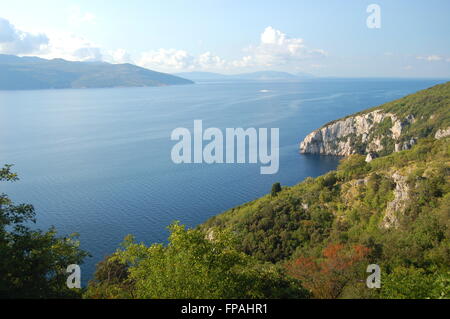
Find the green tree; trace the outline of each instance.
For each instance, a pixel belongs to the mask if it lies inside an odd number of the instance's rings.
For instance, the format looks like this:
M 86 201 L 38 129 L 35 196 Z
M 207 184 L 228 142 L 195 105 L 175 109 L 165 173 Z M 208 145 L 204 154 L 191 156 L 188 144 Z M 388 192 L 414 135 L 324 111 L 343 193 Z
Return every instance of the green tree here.
M 89 281 L 89 287 L 85 293 L 83 298 L 96 299 L 128 298 L 133 298 L 133 282 L 128 279 L 129 273 L 127 265 L 123 263 L 112 255 L 107 257 L 96 265 L 96 269 L 93 280 Z
M 167 299 L 178 298 L 201 298 L 300 298 L 308 295 L 297 281 L 286 278 L 282 269 L 269 264 L 259 264 L 254 259 L 235 249 L 236 243 L 231 233 L 224 231 L 210 230 L 207 236 L 201 230 L 192 229 L 186 230 L 184 226 L 175 223 L 169 227 L 171 233 L 168 245 L 156 244 L 149 247 L 143 244 L 138 244 L 133 241 L 132 237 L 128 237 L 123 244 L 123 249 L 118 250 L 109 260 L 126 266 L 128 274 L 127 280 L 106 281 L 99 278 L 89 284 L 85 297 L 138 298 L 150 299 L 157 298 Z
M 0 298 L 73 298 L 79 296 L 78 291 L 68 289 L 66 285 L 67 276 L 66 269 L 69 264 L 81 264 L 87 253 L 79 249 L 79 244 L 74 236 L 62 237 L 57 237 L 56 230 L 52 228 L 46 232 L 30 229 L 26 224 L 35 222 L 35 212 L 32 205 L 25 204 L 15 205 L 6 194 L 0 194 Z M 8 181 L 12 182 L 18 180 L 17 174 L 11 172 L 11 165 L 6 165 L 0 171 L 0 182 Z
M 281 184 L 278 182 L 277 182 L 272 185 L 271 194 L 272 197 L 276 196 L 280 191 L 281 193 L 282 187 L 281 189 Z
M 434 299 L 441 298 L 450 298 L 450 273 L 439 274 L 437 273 L 427 273 L 424 269 L 411 267 L 397 267 L 389 274 L 383 277 L 382 278 L 382 285 L 381 294 L 382 298 L 393 299 L 423 299 L 430 298 Z

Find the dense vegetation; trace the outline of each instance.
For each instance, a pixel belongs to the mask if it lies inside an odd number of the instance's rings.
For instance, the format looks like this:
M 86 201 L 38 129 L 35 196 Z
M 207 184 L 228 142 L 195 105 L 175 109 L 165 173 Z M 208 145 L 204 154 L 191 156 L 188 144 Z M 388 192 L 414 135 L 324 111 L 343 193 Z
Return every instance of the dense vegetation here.
M 278 183 L 273 185 L 271 194 L 214 217 L 199 227 L 206 232 L 212 227 L 230 230 L 238 239 L 239 249 L 263 262 L 270 262 L 283 267 L 317 298 L 353 297 L 358 298 L 433 298 L 450 297 L 450 178 L 450 138 L 434 139 L 437 130 L 447 130 L 450 126 L 450 81 L 360 113 L 365 114 L 377 110 L 393 114 L 402 121 L 402 135 L 395 143 L 415 141 L 409 145 L 412 149 L 394 153 L 394 142 L 391 137 L 392 118 L 386 118 L 368 132 L 369 136 L 381 138 L 384 148 L 377 159 L 367 162 L 363 155 L 353 155 L 343 160 L 337 170 L 314 179 L 309 178 L 294 187 L 284 187 L 281 192 Z M 367 276 L 366 266 L 373 263 L 382 268 L 382 289 L 367 289 L 364 280 Z M 367 147 L 355 135 L 353 148 L 360 149 L 362 154 Z
M 0 298 L 73 298 L 81 296 L 79 291 L 67 288 L 66 283 L 67 277 L 66 268 L 72 264 L 81 264 L 87 253 L 79 249 L 79 244 L 74 235 L 67 237 L 57 237 L 55 228 L 45 232 L 38 230 L 31 230 L 26 224 L 34 221 L 35 212 L 33 206 L 24 204 L 16 205 L 10 200 L 6 194 L 0 194 Z M 0 170 L 0 182 L 16 181 L 18 176 L 11 171 L 11 166 L 6 166 Z
M 212 226 L 230 230 L 237 236 L 240 250 L 262 261 L 285 265 L 293 276 L 302 280 L 304 285 L 317 297 L 393 297 L 418 298 L 446 296 L 450 298 L 450 242 L 449 238 L 450 210 L 450 170 L 449 163 L 450 147 L 449 138 L 439 140 L 423 139 L 411 150 L 392 154 L 367 163 L 362 155 L 354 155 L 343 160 L 338 169 L 318 178 L 310 178 L 293 187 L 284 187 L 282 191 L 235 208 L 208 221 L 200 228 L 206 231 Z M 364 267 L 357 267 L 362 263 L 366 266 L 372 263 L 380 265 L 383 271 L 382 288 L 378 291 L 366 289 L 364 280 L 367 276 Z M 403 184 L 393 179 L 394 174 L 404 177 L 404 186 L 409 194 L 406 200 L 396 199 L 395 189 Z M 339 272 L 337 266 L 332 276 L 328 273 L 330 258 L 342 261 L 349 257 L 351 262 Z M 323 285 L 319 288 L 308 281 L 319 277 Z M 391 212 L 389 203 L 397 203 L 396 210 Z M 394 214 L 388 219 L 389 212 Z
M 310 296 L 297 280 L 287 278 L 283 269 L 268 263 L 260 263 L 253 258 L 237 250 L 235 237 L 227 231 L 211 230 L 207 236 L 199 230 L 187 230 L 176 222 L 169 228 L 171 232 L 168 245 L 155 244 L 149 247 L 134 242 L 132 238 L 128 238 L 121 249 L 98 265 L 94 280 L 90 284 L 85 295 L 88 298 L 161 298 L 165 299 L 182 298 L 303 298 Z
M 434 137 L 436 133 L 439 129 L 446 129 L 450 127 L 450 82 L 434 86 L 383 105 L 378 108 L 385 112 L 394 114 L 400 119 L 402 119 L 402 132 L 400 142 L 406 142 L 412 139 L 417 139 L 429 137 Z M 385 149 L 393 149 L 388 144 Z
M 171 233 L 168 245 L 156 244 L 149 246 L 137 243 L 129 236 L 119 250 L 97 265 L 97 270 L 84 294 L 85 298 L 363 298 L 450 298 L 450 243 L 449 238 L 450 192 L 449 165 L 450 143 L 448 138 L 440 140 L 424 139 L 411 150 L 398 153 L 366 163 L 363 156 L 355 155 L 343 160 L 338 169 L 318 178 L 310 178 L 295 186 L 281 188 L 276 184 L 269 195 L 216 216 L 197 229 L 188 229 L 176 223 L 169 228 Z M 42 298 L 79 296 L 79 292 L 67 289 L 65 268 L 72 263 L 81 263 L 86 254 L 79 250 L 77 242 L 71 237 L 57 238 L 54 230 L 45 232 L 29 230 L 23 223 L 35 216 L 31 205 L 15 205 L 3 194 L 1 198 L 1 266 L 0 297 L 25 297 Z M 391 177 L 395 174 L 403 174 L 411 196 L 397 212 L 395 223 L 386 223 L 385 219 L 390 203 L 395 201 L 395 183 Z M 367 264 L 379 264 L 382 271 L 382 289 L 368 289 L 365 284 Z M 1 181 L 15 180 L 16 176 L 10 172 L 10 166 L 1 171 Z

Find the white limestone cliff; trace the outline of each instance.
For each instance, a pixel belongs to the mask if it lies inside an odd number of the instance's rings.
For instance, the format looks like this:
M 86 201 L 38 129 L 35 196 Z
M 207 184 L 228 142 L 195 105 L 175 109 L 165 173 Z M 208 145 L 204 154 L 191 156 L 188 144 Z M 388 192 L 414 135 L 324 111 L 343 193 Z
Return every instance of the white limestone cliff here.
M 381 110 L 376 110 L 371 112 L 352 116 L 339 120 L 335 121 L 316 130 L 309 134 L 300 144 L 300 152 L 306 154 L 317 154 L 343 156 L 347 156 L 358 152 L 366 154 L 370 152 L 377 153 L 384 149 L 382 141 L 385 137 L 389 138 L 396 142 L 400 139 L 404 126 L 415 121 L 414 117 L 411 115 L 402 120 L 392 113 L 385 113 Z M 392 124 L 387 135 L 374 134 L 375 129 L 385 120 L 390 118 Z M 398 145 L 398 149 L 410 148 L 410 145 Z M 363 145 L 364 149 L 359 151 L 356 147 L 357 144 Z

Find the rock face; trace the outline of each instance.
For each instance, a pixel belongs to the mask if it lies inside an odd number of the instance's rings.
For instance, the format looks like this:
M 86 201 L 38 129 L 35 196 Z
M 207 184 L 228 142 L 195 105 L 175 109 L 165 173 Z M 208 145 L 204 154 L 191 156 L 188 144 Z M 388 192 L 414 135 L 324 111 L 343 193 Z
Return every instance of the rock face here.
M 395 144 L 395 149 L 396 153 L 398 151 L 408 150 L 410 149 L 416 144 L 417 140 L 418 139 L 412 138 L 411 139 L 403 142 L 403 145 L 399 143 Z
M 345 156 L 356 154 L 365 155 L 365 162 L 370 163 L 378 157 L 385 156 L 395 152 L 407 151 L 416 145 L 420 139 L 431 139 L 422 145 L 430 144 L 432 138 L 443 139 L 445 144 L 450 137 L 449 115 L 450 95 L 450 81 L 445 84 L 436 86 L 368 110 L 329 123 L 307 135 L 300 145 L 300 153 Z M 429 171 L 416 180 L 407 178 L 416 168 L 414 164 L 410 167 L 396 167 L 395 163 L 400 158 L 407 159 L 398 153 L 398 157 L 393 157 L 392 165 L 383 171 L 379 170 L 377 174 L 382 175 L 393 187 L 389 191 L 386 208 L 377 212 L 381 218 L 380 227 L 385 228 L 398 228 L 402 217 L 408 209 L 419 181 L 426 179 L 434 171 Z M 343 185 L 341 197 L 347 206 L 360 200 L 359 196 L 367 189 L 369 178 L 355 179 Z M 376 169 L 377 165 L 369 164 L 370 169 Z
M 369 152 L 366 157 L 365 161 L 369 163 L 370 162 L 377 157 L 378 157 L 376 153 L 370 152 Z
M 414 117 L 411 115 L 402 120 L 398 119 L 396 115 L 391 113 L 385 113 L 381 110 L 376 110 L 368 113 L 352 116 L 336 121 L 310 133 L 300 144 L 300 152 L 306 154 L 316 154 L 346 156 L 356 153 L 366 154 L 370 152 L 377 153 L 385 149 L 386 140 L 389 139 L 395 141 L 399 140 L 404 126 L 414 122 Z
M 374 153 L 366 159 L 371 160 L 376 156 L 385 156 L 392 153 L 411 149 L 421 138 L 431 138 L 440 139 L 450 137 L 449 117 L 450 95 L 450 81 L 403 97 L 399 99 L 329 123 L 307 135 L 299 146 L 301 153 L 346 156 L 353 154 L 365 154 Z
M 392 179 L 395 184 L 394 195 L 394 199 L 388 203 L 381 226 L 385 228 L 396 228 L 398 225 L 398 214 L 403 213 L 404 210 L 407 204 L 410 199 L 409 194 L 410 189 L 406 181 L 406 177 L 399 174 L 400 173 L 395 173 L 392 175 Z
M 445 137 L 450 136 L 450 127 L 446 128 L 448 129 L 441 129 L 436 132 L 435 137 L 436 139 L 440 139 Z

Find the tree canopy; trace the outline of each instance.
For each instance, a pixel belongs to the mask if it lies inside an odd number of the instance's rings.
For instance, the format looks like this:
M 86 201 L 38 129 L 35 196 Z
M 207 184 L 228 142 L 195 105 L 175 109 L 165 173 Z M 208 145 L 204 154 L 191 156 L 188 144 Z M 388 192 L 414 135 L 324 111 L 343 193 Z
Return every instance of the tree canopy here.
M 87 253 L 81 250 L 75 235 L 63 237 L 58 237 L 55 227 L 45 231 L 32 229 L 29 225 L 35 222 L 35 211 L 33 206 L 28 204 L 14 204 L 6 194 L 0 194 L 0 298 L 74 298 L 79 296 L 80 291 L 68 289 L 66 285 L 67 276 L 66 269 L 70 264 L 81 264 Z M 16 182 L 19 176 L 11 171 L 12 165 L 6 165 L 0 171 L 0 182 Z
M 187 229 L 178 223 L 174 223 L 169 227 L 170 233 L 168 245 L 156 244 L 148 246 L 142 243 L 136 243 L 131 236 L 124 241 L 123 247 L 98 266 L 95 280 L 90 283 L 85 297 L 94 298 L 161 298 L 165 299 L 182 298 L 199 299 L 222 298 L 304 298 L 308 296 L 308 292 L 296 280 L 287 278 L 282 268 L 269 264 L 258 263 L 254 258 L 236 250 L 236 243 L 231 232 L 220 230 L 212 230 L 207 234 L 195 229 Z M 127 274 L 123 277 L 115 276 L 99 276 L 100 273 L 105 273 L 105 267 L 109 269 L 116 269 L 123 266 L 121 274 Z

